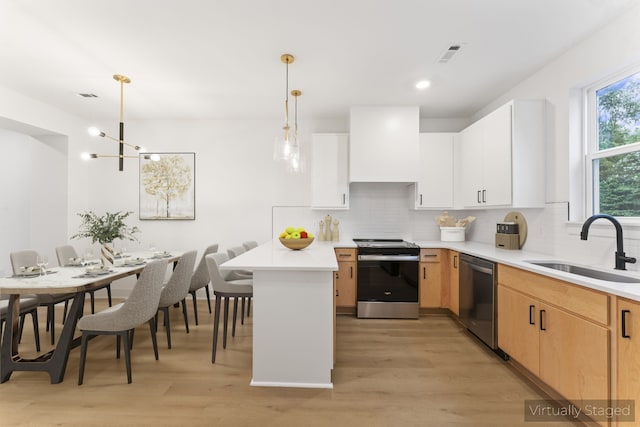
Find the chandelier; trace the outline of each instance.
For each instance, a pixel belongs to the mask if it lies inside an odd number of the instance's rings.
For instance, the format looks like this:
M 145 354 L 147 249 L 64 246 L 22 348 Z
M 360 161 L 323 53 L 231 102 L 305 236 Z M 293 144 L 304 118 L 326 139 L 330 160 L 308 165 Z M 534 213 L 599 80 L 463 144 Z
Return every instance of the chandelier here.
M 131 81 L 129 77 L 119 74 L 113 75 L 113 79 L 120 83 L 120 111 L 119 134 L 118 138 L 113 137 L 95 127 L 90 127 L 88 131 L 90 135 L 106 138 L 118 143 L 119 151 L 117 155 L 108 155 L 89 153 L 83 153 L 82 157 L 86 160 L 98 158 L 118 158 L 119 171 L 123 171 L 124 161 L 125 158 L 138 158 L 138 156 L 129 155 L 125 155 L 124 150 L 126 146 L 138 151 L 143 152 L 144 150 L 142 147 L 125 142 L 124 137 L 124 84 L 129 84 Z

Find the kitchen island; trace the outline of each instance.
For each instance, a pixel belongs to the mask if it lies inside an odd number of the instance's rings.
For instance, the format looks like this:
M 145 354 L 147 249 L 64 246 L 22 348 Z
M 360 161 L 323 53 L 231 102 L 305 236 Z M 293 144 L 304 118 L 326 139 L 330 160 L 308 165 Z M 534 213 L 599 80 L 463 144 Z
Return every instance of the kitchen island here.
M 295 251 L 284 247 L 276 238 L 220 265 L 222 270 L 249 270 L 253 272 L 253 369 L 251 386 L 322 388 L 332 388 L 331 372 L 333 367 L 333 335 L 334 309 L 333 276 L 338 267 L 332 243 L 315 241 L 307 248 Z

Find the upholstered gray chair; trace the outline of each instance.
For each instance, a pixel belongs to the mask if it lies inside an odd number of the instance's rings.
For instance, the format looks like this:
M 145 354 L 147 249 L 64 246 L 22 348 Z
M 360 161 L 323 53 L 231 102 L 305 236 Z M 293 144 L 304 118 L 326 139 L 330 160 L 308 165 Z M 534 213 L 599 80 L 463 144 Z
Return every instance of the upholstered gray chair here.
M 26 315 L 30 314 L 32 318 L 33 327 L 36 349 L 39 353 L 40 349 L 39 329 L 38 322 L 37 308 L 39 304 L 39 301 L 36 295 L 20 295 L 20 302 L 19 314 L 20 318 L 19 331 L 21 337 Z M 0 299 L 0 338 L 2 335 L 3 326 L 6 320 L 8 312 L 9 298 L 8 296 L 2 296 Z
M 219 244 L 213 244 L 206 248 L 198 265 L 191 278 L 189 293 L 192 295 L 195 321 L 195 324 L 198 325 L 198 317 L 196 297 L 196 292 L 200 289 L 204 288 L 205 289 L 209 313 L 212 313 L 209 287 L 208 285 L 210 280 L 205 257 L 209 254 L 217 252 Z
M 215 305 L 213 329 L 212 363 L 215 363 L 221 305 L 222 298 L 224 301 L 223 345 L 226 349 L 229 307 L 229 298 L 234 298 L 234 306 L 232 336 L 235 336 L 235 332 L 237 312 L 237 304 L 238 298 L 247 297 L 252 297 L 253 293 L 253 281 L 249 279 L 230 281 L 226 281 L 221 273 L 219 266 L 230 258 L 225 253 L 214 253 L 206 256 L 206 260 L 215 297 Z
M 258 243 L 255 241 L 246 241 L 242 243 L 242 245 L 247 251 L 252 249 L 258 246 Z
M 82 332 L 78 385 L 82 385 L 86 358 L 88 338 L 97 335 L 117 335 L 117 341 L 116 357 L 120 358 L 120 344 L 122 339 L 124 349 L 128 383 L 132 383 L 130 354 L 131 348 L 131 343 L 130 339 L 134 329 L 147 321 L 149 324 L 155 357 L 158 361 L 158 352 L 156 334 L 155 316 L 157 312 L 167 265 L 166 261 L 159 260 L 147 263 L 128 298 L 123 302 L 98 313 L 85 316 L 79 320 L 77 326 Z
M 47 315 L 46 330 L 50 332 L 51 337 L 49 338 L 52 346 L 55 342 L 55 305 L 59 303 L 64 302 L 66 306 L 69 301 L 74 298 L 74 294 L 69 293 L 67 294 L 38 294 L 37 296 L 40 306 L 44 306 L 47 307 Z M 10 253 L 10 258 L 14 275 L 20 274 L 22 267 L 36 266 L 38 254 L 35 250 L 24 250 Z
M 239 280 L 252 279 L 254 274 L 251 271 L 243 270 L 233 270 L 224 272 L 224 277 L 226 281 L 235 280 Z M 227 252 L 230 260 L 246 252 L 247 250 L 243 243 L 243 246 L 235 246 L 228 249 Z M 245 303 L 247 300 L 247 308 L 246 312 L 248 317 L 250 316 L 251 298 L 242 298 L 241 323 L 244 324 Z
M 169 307 L 181 302 L 186 331 L 189 334 L 189 330 L 185 298 L 189 292 L 190 281 L 193 273 L 197 254 L 197 250 L 192 250 L 184 253 L 181 257 L 170 278 L 162 289 L 158 308 L 158 312 L 162 311 L 164 315 L 164 320 L 167 338 L 168 349 L 171 349 L 170 320 Z M 157 325 L 157 316 L 156 318 L 156 327 Z
M 59 265 L 63 267 L 71 264 L 71 260 L 79 257 L 73 246 L 69 245 L 64 245 L 56 248 L 56 253 Z M 91 314 L 95 313 L 95 292 L 102 289 L 106 289 L 108 298 L 108 305 L 112 307 L 111 282 L 106 284 L 98 285 L 86 291 L 90 294 Z M 66 311 L 66 304 L 65 306 L 65 313 Z

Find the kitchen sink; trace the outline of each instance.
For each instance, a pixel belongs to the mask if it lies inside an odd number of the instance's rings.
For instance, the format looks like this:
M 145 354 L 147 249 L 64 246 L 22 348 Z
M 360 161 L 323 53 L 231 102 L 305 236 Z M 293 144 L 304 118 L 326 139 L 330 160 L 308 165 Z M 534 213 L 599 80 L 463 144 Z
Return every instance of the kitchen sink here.
M 543 267 L 565 272 L 594 279 L 622 283 L 640 283 L 640 278 L 631 277 L 614 273 L 594 269 L 564 262 L 548 261 L 527 261 L 525 262 Z

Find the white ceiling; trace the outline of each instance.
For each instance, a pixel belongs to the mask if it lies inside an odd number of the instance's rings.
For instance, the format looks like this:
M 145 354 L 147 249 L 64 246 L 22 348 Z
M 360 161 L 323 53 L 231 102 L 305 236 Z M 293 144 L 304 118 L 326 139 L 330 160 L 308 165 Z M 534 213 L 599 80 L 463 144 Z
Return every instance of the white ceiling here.
M 119 86 L 111 77 L 116 73 L 128 75 L 133 82 L 125 87 L 125 119 L 173 118 L 283 118 L 285 90 L 285 65 L 279 61 L 282 53 L 292 53 L 296 59 L 290 68 L 290 89 L 300 89 L 299 118 L 347 118 L 350 105 L 420 105 L 421 117 L 444 118 L 467 117 L 581 40 L 637 3 L 631 0 L 51 0 L 4 0 L 0 1 L 0 85 L 91 120 L 118 118 Z M 460 52 L 448 64 L 436 64 L 437 58 L 452 44 L 462 44 Z M 432 81 L 432 87 L 419 93 L 413 85 L 423 77 Z M 81 98 L 77 93 L 94 93 L 98 98 Z

